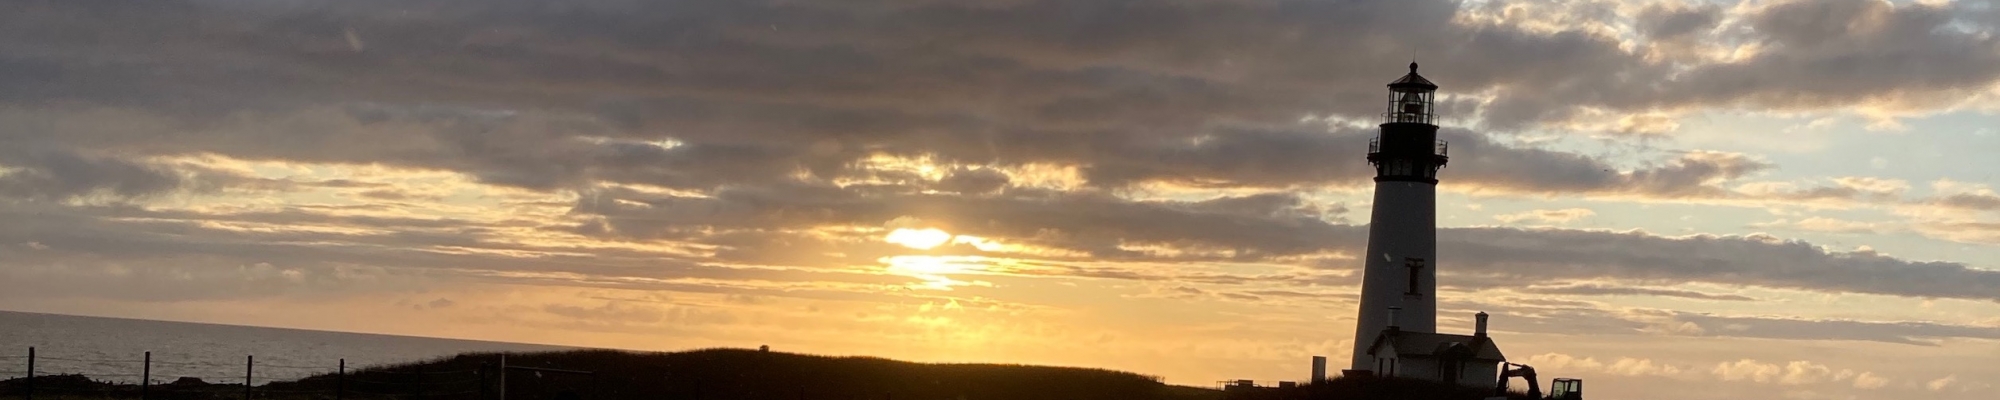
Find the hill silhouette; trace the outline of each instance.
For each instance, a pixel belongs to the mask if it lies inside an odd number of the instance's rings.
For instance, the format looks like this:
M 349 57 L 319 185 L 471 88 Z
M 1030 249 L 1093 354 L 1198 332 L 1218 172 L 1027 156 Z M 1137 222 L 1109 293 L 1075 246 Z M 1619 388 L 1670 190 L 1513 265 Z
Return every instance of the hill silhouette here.
M 1062 400 L 1203 400 L 1220 398 L 1220 391 L 1166 385 L 1153 378 L 1139 374 L 1098 369 L 990 364 L 926 364 L 867 357 L 836 357 L 731 349 L 713 349 L 670 353 L 647 353 L 607 350 L 584 350 L 536 353 L 507 353 L 508 366 L 591 371 L 590 376 L 517 370 L 508 374 L 506 387 L 508 400 L 605 399 L 731 399 L 754 400 L 840 399 L 943 399 L 988 400 L 1039 399 Z M 348 377 L 349 392 L 370 391 L 352 385 L 371 376 L 420 376 L 424 371 L 495 370 L 500 353 L 470 353 L 437 360 L 356 371 Z M 337 384 L 333 375 L 264 385 L 275 392 L 329 392 Z M 443 394 L 497 390 L 498 379 L 484 378 L 482 383 L 434 390 L 431 399 L 448 398 Z
M 621 399 L 700 400 L 1025 400 L 1479 400 L 1490 396 L 1491 389 L 1456 386 L 1410 379 L 1346 378 L 1291 388 L 1214 389 L 1168 385 L 1151 376 L 1102 369 L 992 364 L 927 364 L 868 357 L 837 357 L 732 349 L 713 349 L 667 353 L 591 350 L 506 354 L 507 365 L 514 368 L 507 374 L 505 387 L 507 400 L 617 400 Z M 427 361 L 351 370 L 345 376 L 319 375 L 294 381 L 266 383 L 253 389 L 255 400 L 315 400 L 340 398 L 366 400 L 498 400 L 500 353 L 470 353 Z M 35 384 L 39 398 L 100 399 L 138 399 L 141 390 L 137 385 L 102 382 L 75 375 L 38 377 Z M 205 400 L 244 399 L 242 385 L 185 380 L 151 387 L 147 398 L 165 400 Z M 24 380 L 0 380 L 0 400 L 20 399 L 25 392 Z M 590 371 L 585 375 L 562 371 Z M 1528 399 L 1517 393 L 1512 400 Z

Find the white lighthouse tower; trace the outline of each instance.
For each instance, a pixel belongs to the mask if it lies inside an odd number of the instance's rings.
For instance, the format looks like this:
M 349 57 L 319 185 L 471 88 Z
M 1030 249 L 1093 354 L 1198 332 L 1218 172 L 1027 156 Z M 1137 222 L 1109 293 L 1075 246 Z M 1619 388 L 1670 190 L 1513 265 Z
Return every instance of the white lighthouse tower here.
M 1447 162 L 1446 143 L 1437 139 L 1438 126 L 1434 124 L 1433 99 L 1437 86 L 1417 73 L 1418 64 L 1412 62 L 1409 73 L 1388 85 L 1391 96 L 1378 136 L 1371 140 L 1367 160 L 1377 171 L 1367 251 L 1362 257 L 1365 263 L 1352 363 L 1353 370 L 1374 370 L 1376 362 L 1367 352 L 1386 328 L 1393 326 L 1403 332 L 1436 333 L 1436 323 L 1436 174 Z

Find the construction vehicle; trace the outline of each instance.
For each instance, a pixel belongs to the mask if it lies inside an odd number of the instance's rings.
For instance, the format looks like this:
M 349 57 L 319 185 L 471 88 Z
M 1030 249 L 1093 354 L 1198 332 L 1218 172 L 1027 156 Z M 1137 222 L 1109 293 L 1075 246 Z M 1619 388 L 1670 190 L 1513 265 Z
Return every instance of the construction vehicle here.
M 1563 400 L 1582 400 L 1582 380 L 1574 378 L 1557 378 L 1552 381 L 1550 395 L 1550 399 Z
M 1528 386 L 1527 396 L 1536 399 L 1544 399 L 1543 394 L 1539 385 L 1537 375 L 1533 367 L 1523 364 L 1503 362 L 1496 389 L 1495 398 L 1505 398 L 1509 391 L 1509 378 L 1519 377 L 1525 380 Z M 1552 381 L 1550 395 L 1545 399 L 1554 400 L 1582 400 L 1582 380 L 1574 378 L 1557 378 Z

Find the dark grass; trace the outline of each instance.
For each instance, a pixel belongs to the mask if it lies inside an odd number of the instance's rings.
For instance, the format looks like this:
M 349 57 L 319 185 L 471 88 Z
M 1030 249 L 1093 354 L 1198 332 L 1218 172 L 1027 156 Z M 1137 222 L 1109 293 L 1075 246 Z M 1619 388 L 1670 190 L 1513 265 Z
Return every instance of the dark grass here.
M 1472 387 L 1442 384 L 1434 382 L 1403 378 L 1352 377 L 1335 379 L 1322 383 L 1290 388 L 1260 388 L 1248 390 L 1230 390 L 1224 395 L 1223 400 L 1479 400 L 1495 396 L 1494 387 Z M 1525 393 L 1514 392 L 1507 395 L 1510 400 L 1532 400 Z
M 589 374 L 508 372 L 506 382 L 508 400 L 730 399 L 735 400 L 1029 400 L 1480 400 L 1490 395 L 1492 388 L 1472 388 L 1401 379 L 1348 378 L 1294 388 L 1260 388 L 1244 392 L 1168 385 L 1146 375 L 1100 369 L 994 364 L 927 364 L 868 357 L 839 357 L 729 349 L 712 349 L 669 353 L 591 350 L 506 354 L 508 365 L 593 372 Z M 287 382 L 274 382 L 254 388 L 251 400 L 314 400 L 334 398 L 372 400 L 497 400 L 501 383 L 497 371 L 501 353 L 470 353 L 418 362 L 351 370 L 344 376 L 325 374 Z M 37 377 L 37 399 L 138 399 L 138 385 L 95 382 L 83 376 Z M 152 400 L 216 400 L 245 398 L 241 384 L 190 383 L 152 386 Z M 0 400 L 21 399 L 22 381 L 0 381 Z
M 139 399 L 143 390 L 147 399 L 175 400 L 243 399 L 242 384 L 197 384 L 181 383 L 159 384 L 143 389 L 137 384 L 127 384 L 98 381 L 82 375 L 65 374 L 36 377 L 34 383 L 34 399 L 42 400 Z M 28 389 L 25 379 L 15 378 L 0 381 L 0 400 L 25 399 Z
M 1099 369 L 988 364 L 923 364 L 868 357 L 837 357 L 727 349 L 714 349 L 669 353 L 649 353 L 607 350 L 586 350 L 534 353 L 507 353 L 507 364 L 517 366 L 593 371 L 588 375 L 518 371 L 507 373 L 508 400 L 552 400 L 568 394 L 578 399 L 732 399 L 755 400 L 830 399 L 954 399 L 977 400 L 1047 399 L 1054 400 L 1119 399 L 1146 400 L 1215 399 L 1190 395 L 1215 392 L 1178 390 L 1144 375 Z M 446 387 L 426 383 L 431 400 L 476 399 L 480 392 L 492 396 L 499 388 L 496 374 L 499 353 L 473 353 L 424 362 L 372 368 L 350 374 L 348 381 L 404 382 L 403 388 L 418 387 L 413 377 L 436 378 L 439 371 L 487 371 L 481 383 Z M 294 382 L 272 383 L 267 388 L 299 392 L 324 392 L 334 390 L 334 376 L 314 376 Z M 470 397 L 443 397 L 442 392 L 469 392 Z M 365 391 L 380 393 L 396 387 L 384 384 Z

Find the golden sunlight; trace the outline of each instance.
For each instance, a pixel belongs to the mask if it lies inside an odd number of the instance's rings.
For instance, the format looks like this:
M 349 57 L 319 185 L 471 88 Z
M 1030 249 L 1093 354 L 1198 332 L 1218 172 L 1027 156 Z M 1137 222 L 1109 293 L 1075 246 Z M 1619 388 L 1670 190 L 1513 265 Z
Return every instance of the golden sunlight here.
M 983 281 L 962 281 L 953 279 L 947 275 L 989 272 L 986 264 L 990 262 L 1003 261 L 980 256 L 948 256 L 901 255 L 882 258 L 878 261 L 888 265 L 888 273 L 916 278 L 925 281 L 911 287 L 915 289 L 942 290 L 948 291 L 957 286 L 991 286 L 991 283 Z
M 889 233 L 884 240 L 890 243 L 898 244 L 915 249 L 930 249 L 949 242 L 954 237 L 950 233 L 934 228 L 915 229 L 899 228 Z
M 977 256 L 936 256 L 914 255 L 902 255 L 898 256 L 885 257 L 882 261 L 890 265 L 891 271 L 909 274 L 942 274 L 963 273 L 971 269 L 976 269 L 985 258 Z

